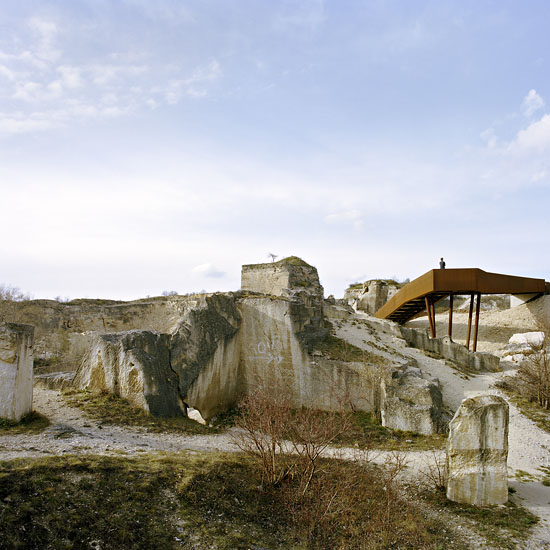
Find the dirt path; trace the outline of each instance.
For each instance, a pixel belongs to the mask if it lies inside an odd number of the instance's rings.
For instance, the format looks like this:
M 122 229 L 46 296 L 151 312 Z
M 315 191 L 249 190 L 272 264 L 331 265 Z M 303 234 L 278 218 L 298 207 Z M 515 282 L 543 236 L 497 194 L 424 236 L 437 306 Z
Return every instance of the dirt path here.
M 51 424 L 44 432 L 34 435 L 25 434 L 0 436 L 0 460 L 7 460 L 20 457 L 35 457 L 47 455 L 78 454 L 132 454 L 159 451 L 173 452 L 186 449 L 201 451 L 237 451 L 228 434 L 204 435 L 185 435 L 166 433 L 149 433 L 145 429 L 103 425 L 83 414 L 80 410 L 67 406 L 59 392 L 38 387 L 34 387 L 33 408 L 50 419 Z

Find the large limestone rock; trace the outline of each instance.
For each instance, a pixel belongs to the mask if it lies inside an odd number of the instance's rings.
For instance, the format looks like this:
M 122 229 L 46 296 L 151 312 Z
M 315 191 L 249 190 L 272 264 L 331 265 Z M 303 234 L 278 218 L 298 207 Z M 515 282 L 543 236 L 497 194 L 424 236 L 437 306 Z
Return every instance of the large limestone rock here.
M 178 324 L 170 339 L 171 357 L 171 367 L 178 377 L 178 390 L 182 400 L 188 405 L 200 411 L 202 417 L 207 421 L 216 414 L 227 409 L 236 403 L 242 391 L 241 378 L 239 374 L 241 338 L 237 335 L 241 325 L 241 316 L 235 294 L 219 294 L 205 296 L 197 301 L 195 308 L 188 310 Z
M 370 315 L 374 315 L 400 288 L 400 285 L 394 281 L 384 280 L 370 280 L 363 283 L 358 283 L 350 286 L 344 293 L 344 300 L 356 311 L 362 311 Z
M 482 395 L 464 399 L 451 422 L 447 448 L 448 483 L 447 488 L 447 498 L 453 501 L 479 506 L 503 504 L 508 500 L 507 466 L 509 407 L 504 399 L 495 395 Z
M 0 417 L 18 421 L 24 416 L 32 411 L 33 379 L 33 336 L 34 330 L 33 326 L 9 323 L 0 325 Z
M 405 366 L 404 370 L 395 370 L 389 379 L 382 381 L 381 409 L 382 425 L 389 428 L 415 432 L 427 435 L 441 431 L 444 427 L 444 420 L 442 416 L 443 403 L 441 391 L 439 385 L 435 382 L 423 379 L 419 369 L 412 366 Z
M 170 336 L 149 331 L 129 331 L 115 334 L 97 335 L 93 344 L 83 360 L 75 376 L 73 384 L 78 388 L 109 392 L 125 398 L 133 404 L 157 416 L 163 417 L 180 416 L 184 414 L 184 406 L 179 398 L 178 389 L 178 379 L 170 364 Z

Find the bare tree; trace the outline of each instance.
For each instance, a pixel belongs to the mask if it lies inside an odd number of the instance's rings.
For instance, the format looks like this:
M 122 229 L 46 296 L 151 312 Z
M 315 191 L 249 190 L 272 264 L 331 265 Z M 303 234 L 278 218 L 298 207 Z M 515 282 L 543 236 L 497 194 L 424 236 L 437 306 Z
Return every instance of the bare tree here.
M 31 296 L 22 292 L 19 288 L 4 284 L 0 284 L 0 322 L 17 322 L 17 309 L 16 302 L 26 301 L 31 299 Z
M 271 253 L 270 254 L 269 252 L 268 257 L 271 258 L 272 262 L 276 261 L 275 260 L 278 256 L 278 255 Z
M 518 370 L 518 389 L 521 394 L 531 401 L 535 401 L 545 409 L 550 409 L 550 327 L 541 327 L 541 331 L 544 335 L 540 342 L 534 342 L 530 344 L 530 351 L 527 357 L 522 363 Z

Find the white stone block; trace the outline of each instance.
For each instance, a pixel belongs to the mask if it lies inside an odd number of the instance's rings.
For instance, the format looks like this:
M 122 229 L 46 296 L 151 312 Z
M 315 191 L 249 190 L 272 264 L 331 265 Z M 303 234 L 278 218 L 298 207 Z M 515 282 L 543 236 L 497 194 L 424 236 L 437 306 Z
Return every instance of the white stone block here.
M 18 421 L 24 416 L 32 411 L 33 377 L 33 342 L 34 328 L 28 325 L 14 324 L 0 324 L 0 417 Z
M 464 399 L 451 422 L 447 448 L 448 481 L 447 486 L 447 499 L 457 502 L 480 506 L 503 504 L 508 500 L 507 466 L 509 407 L 504 399 L 496 395 L 481 395 Z

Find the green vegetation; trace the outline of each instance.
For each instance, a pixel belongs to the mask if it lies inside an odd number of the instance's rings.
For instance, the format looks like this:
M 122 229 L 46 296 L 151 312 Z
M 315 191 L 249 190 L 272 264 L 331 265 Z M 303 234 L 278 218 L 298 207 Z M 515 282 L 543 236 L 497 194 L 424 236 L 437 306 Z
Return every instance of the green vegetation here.
M 496 548 L 510 550 L 518 549 L 518 542 L 523 541 L 530 533 L 531 529 L 538 521 L 538 517 L 533 514 L 525 508 L 510 501 L 504 505 L 500 506 L 478 507 L 455 503 L 447 500 L 443 491 L 430 491 L 423 493 L 423 498 L 430 502 L 440 509 L 444 510 L 461 519 L 466 521 L 468 526 L 478 533 Z
M 447 434 L 441 434 L 423 435 L 418 433 L 398 430 L 393 430 L 382 426 L 374 414 L 357 411 L 352 414 L 352 433 L 345 438 L 338 438 L 336 443 L 345 446 L 353 446 L 362 449 L 388 450 L 392 451 L 421 450 L 444 449 L 447 439 Z
M 346 362 L 362 362 L 370 365 L 385 366 L 388 364 L 387 360 L 382 356 L 360 348 L 338 337 L 331 333 L 329 333 L 322 342 L 317 345 L 317 349 L 327 358 L 333 360 L 338 360 Z
M 541 483 L 545 486 L 550 486 L 550 467 L 546 466 L 542 466 L 538 468 L 543 473 L 543 477 Z
M 290 256 L 275 262 L 269 262 L 258 264 L 249 264 L 243 267 L 254 268 L 261 267 L 267 265 L 275 265 L 280 266 L 286 264 L 295 266 L 314 267 L 309 264 L 300 258 L 296 256 Z
M 20 433 L 32 434 L 41 432 L 50 425 L 49 419 L 39 413 L 33 411 L 24 417 L 18 422 L 0 417 L 0 435 L 5 434 L 22 434 Z
M 218 433 L 218 429 L 205 426 L 185 417 L 167 418 L 156 418 L 143 410 L 132 405 L 126 400 L 107 392 L 95 392 L 75 390 L 66 390 L 62 394 L 68 405 L 79 408 L 92 418 L 104 424 L 111 424 L 125 426 L 143 427 L 152 432 L 169 432 L 191 434 L 209 434 Z
M 466 548 L 438 518 L 429 519 L 420 508 L 397 492 L 387 495 L 387 475 L 379 468 L 333 460 L 322 460 L 323 481 L 315 486 L 315 492 L 304 496 L 297 492 L 295 483 L 290 478 L 274 488 L 263 486 L 253 463 L 243 456 L 188 452 L 177 455 L 148 455 L 137 458 L 86 456 L 72 456 L 17 460 L 0 463 L 0 549 L 135 549 L 160 550 L 177 548 L 242 550 L 251 548 L 308 550 L 351 549 L 375 550 L 385 548 L 417 549 Z
M 296 256 L 291 256 L 284 258 L 275 263 L 280 265 L 283 264 L 288 264 L 296 266 L 299 266 L 312 267 L 312 266 L 300 258 Z

